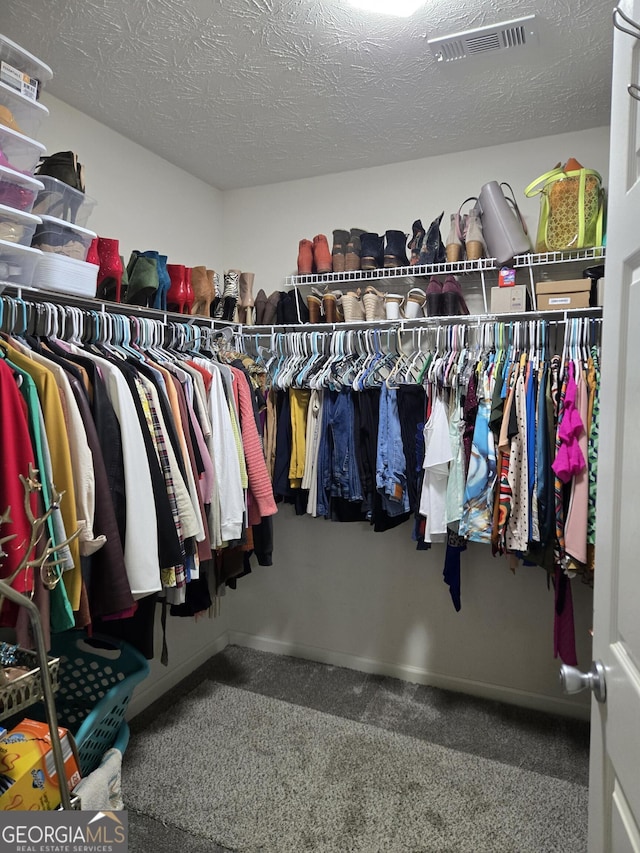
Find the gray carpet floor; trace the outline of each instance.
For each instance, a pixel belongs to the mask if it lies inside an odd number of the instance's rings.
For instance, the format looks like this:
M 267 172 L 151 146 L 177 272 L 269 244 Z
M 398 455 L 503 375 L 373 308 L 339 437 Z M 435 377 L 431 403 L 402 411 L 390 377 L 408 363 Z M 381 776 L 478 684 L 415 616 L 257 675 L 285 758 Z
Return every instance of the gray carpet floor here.
M 131 853 L 174 851 L 186 847 L 195 853 L 259 850 L 280 853 L 295 850 L 333 851 L 337 831 L 322 837 L 307 807 L 305 821 L 293 822 L 293 832 L 307 828 L 291 848 L 269 836 L 270 830 L 258 827 L 249 842 L 233 835 L 213 835 L 226 848 L 203 836 L 210 824 L 201 815 L 214 807 L 206 798 L 213 785 L 203 780 L 188 820 L 182 819 L 180 810 L 171 816 L 166 799 L 175 799 L 175 786 L 161 796 L 159 780 L 171 779 L 179 773 L 179 764 L 163 770 L 153 766 L 153 755 L 144 753 L 156 730 L 174 736 L 177 756 L 187 736 L 165 727 L 177 716 L 175 703 L 195 688 L 194 699 L 208 704 L 217 696 L 234 696 L 233 707 L 252 708 L 257 721 L 272 719 L 271 730 L 283 716 L 302 733 L 329 729 L 336 744 L 349 733 L 351 749 L 334 749 L 335 754 L 352 753 L 356 743 L 373 745 L 399 756 L 397 763 L 385 762 L 396 781 L 386 787 L 386 824 L 370 802 L 380 800 L 381 765 L 360 761 L 351 777 L 358 804 L 346 814 L 342 808 L 350 798 L 337 794 L 338 811 L 324 812 L 332 796 L 315 794 L 317 819 L 357 822 L 360 828 L 353 834 L 366 845 L 341 848 L 382 853 L 457 853 L 486 850 L 495 853 L 541 853 L 557 850 L 584 850 L 588 761 L 588 724 L 443 691 L 296 659 L 228 647 L 132 722 L 132 741 L 125 757 L 124 792 L 129 814 Z M 424 845 L 425 824 L 414 838 L 406 833 L 400 847 L 390 840 L 400 824 L 410 834 L 415 814 L 423 807 L 430 796 L 428 847 Z M 446 805 L 441 777 L 424 775 L 424 767 L 449 767 L 454 763 L 456 779 L 476 780 L 448 789 L 456 809 Z M 240 760 L 227 753 L 229 785 L 240 761 L 257 768 L 263 743 L 257 738 L 257 752 Z M 127 791 L 127 783 L 140 757 L 140 789 L 148 778 L 146 799 Z M 313 778 L 326 778 L 327 754 L 315 758 Z M 496 813 L 497 801 L 481 792 L 502 791 L 503 811 Z M 292 741 L 285 727 L 277 736 L 291 751 Z M 260 792 L 247 783 L 244 794 L 253 802 Z M 401 766 L 415 788 L 400 786 Z M 278 750 L 272 750 L 265 770 L 277 764 Z M 393 786 L 405 793 L 395 810 Z M 362 771 L 378 769 L 365 785 Z M 377 847 L 367 832 L 374 829 L 382 846 Z M 265 802 L 263 807 L 277 813 L 278 802 Z M 299 740 L 300 755 L 314 756 Z M 223 685 L 240 688 L 225 695 Z M 232 726 L 223 739 L 226 743 L 237 726 Z M 283 811 L 279 818 L 284 828 L 288 817 Z M 236 775 L 234 793 L 243 788 Z M 280 802 L 280 808 L 293 807 L 293 802 Z M 242 814 L 241 800 L 232 799 Z M 188 700 L 183 713 L 189 719 Z M 286 766 L 279 771 L 288 777 Z

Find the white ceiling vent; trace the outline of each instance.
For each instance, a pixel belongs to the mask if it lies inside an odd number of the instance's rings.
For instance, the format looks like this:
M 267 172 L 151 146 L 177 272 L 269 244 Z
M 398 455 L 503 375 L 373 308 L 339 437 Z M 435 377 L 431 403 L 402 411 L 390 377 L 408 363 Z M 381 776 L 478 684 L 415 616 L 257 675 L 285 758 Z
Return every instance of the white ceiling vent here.
M 525 17 L 495 25 L 480 27 L 460 33 L 427 40 L 431 47 L 438 62 L 452 62 L 465 59 L 471 56 L 510 49 L 526 47 L 536 40 L 535 15 L 530 15 Z

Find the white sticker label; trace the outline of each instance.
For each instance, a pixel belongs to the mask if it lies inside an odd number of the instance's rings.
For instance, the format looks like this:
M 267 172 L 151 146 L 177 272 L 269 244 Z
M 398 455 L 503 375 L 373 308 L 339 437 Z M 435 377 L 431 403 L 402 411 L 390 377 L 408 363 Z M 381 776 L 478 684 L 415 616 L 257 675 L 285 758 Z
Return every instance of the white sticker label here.
M 571 303 L 571 297 L 551 297 L 549 300 L 549 305 L 567 305 Z

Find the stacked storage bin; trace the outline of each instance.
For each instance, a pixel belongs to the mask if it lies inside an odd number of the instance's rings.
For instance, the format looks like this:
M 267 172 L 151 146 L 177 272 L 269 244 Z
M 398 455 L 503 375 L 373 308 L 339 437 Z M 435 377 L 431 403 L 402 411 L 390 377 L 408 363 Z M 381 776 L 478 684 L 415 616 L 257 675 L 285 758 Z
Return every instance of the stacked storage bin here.
M 43 119 L 49 115 L 48 109 L 37 99 L 46 81 L 52 79 L 52 71 L 47 65 L 4 36 L 0 34 L 0 289 L 5 284 L 28 286 L 85 296 L 95 296 L 98 267 L 85 261 L 90 243 L 96 235 L 84 227 L 95 204 L 93 200 L 62 182 L 50 177 L 34 178 L 34 172 L 46 148 L 36 140 Z

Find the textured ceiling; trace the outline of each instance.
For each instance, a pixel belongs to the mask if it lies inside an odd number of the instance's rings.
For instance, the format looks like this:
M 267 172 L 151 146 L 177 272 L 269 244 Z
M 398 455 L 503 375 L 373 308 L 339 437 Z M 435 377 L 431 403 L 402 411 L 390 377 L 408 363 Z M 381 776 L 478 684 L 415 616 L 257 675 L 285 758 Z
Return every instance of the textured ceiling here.
M 612 33 L 610 4 L 596 0 L 428 0 L 413 17 L 401 19 L 355 10 L 344 0 L 1 0 L 0 30 L 53 67 L 52 94 L 219 189 L 251 186 L 384 164 L 607 124 L 609 112 Z M 533 13 L 538 16 L 539 46 L 477 57 L 452 68 L 436 64 L 426 39 Z

